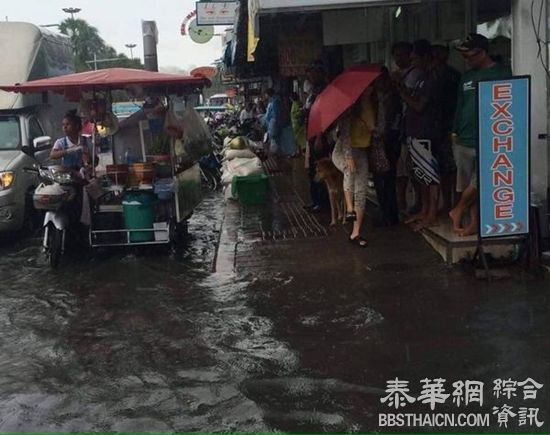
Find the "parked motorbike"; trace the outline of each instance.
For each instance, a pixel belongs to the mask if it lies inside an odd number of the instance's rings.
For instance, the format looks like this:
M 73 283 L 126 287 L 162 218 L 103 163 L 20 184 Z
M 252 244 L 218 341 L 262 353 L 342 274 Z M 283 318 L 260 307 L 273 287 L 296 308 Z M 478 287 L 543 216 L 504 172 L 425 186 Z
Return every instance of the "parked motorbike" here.
M 66 249 L 68 234 L 78 234 L 80 215 L 82 210 L 80 190 L 84 182 L 78 175 L 61 167 L 40 167 L 27 170 L 36 171 L 42 183 L 35 190 L 33 197 L 34 208 L 45 211 L 44 224 L 43 248 L 51 268 L 57 268 Z

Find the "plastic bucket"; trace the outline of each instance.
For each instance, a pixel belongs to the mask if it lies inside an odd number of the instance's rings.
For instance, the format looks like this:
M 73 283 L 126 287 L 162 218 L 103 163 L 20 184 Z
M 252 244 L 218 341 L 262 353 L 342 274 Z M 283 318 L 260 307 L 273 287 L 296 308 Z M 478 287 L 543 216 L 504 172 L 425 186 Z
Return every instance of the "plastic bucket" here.
M 247 205 L 261 205 L 267 202 L 269 194 L 269 178 L 264 174 L 254 174 L 256 175 L 242 176 L 235 176 L 232 180 L 232 193 L 233 197 L 237 197 L 242 204 Z
M 130 230 L 143 229 L 153 229 L 153 224 L 155 220 L 155 212 L 156 200 L 155 195 L 151 192 L 130 192 L 125 195 L 123 202 L 123 209 L 125 228 Z M 136 231 L 130 233 L 130 242 L 145 242 L 154 240 L 154 231 Z

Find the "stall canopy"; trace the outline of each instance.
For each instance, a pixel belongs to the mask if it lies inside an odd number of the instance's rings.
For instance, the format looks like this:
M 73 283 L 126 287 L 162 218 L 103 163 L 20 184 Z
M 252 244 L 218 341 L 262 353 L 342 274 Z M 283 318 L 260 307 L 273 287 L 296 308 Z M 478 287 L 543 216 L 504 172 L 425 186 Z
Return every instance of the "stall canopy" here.
M 207 78 L 161 73 L 134 69 L 118 68 L 113 68 L 73 74 L 19 83 L 12 85 L 0 85 L 0 89 L 5 91 L 26 93 L 50 91 L 57 92 L 63 92 L 70 95 L 76 92 L 103 91 L 118 89 L 131 89 L 136 87 L 153 88 L 165 88 L 177 90 L 184 88 L 201 88 L 205 86 L 210 86 L 211 82 Z

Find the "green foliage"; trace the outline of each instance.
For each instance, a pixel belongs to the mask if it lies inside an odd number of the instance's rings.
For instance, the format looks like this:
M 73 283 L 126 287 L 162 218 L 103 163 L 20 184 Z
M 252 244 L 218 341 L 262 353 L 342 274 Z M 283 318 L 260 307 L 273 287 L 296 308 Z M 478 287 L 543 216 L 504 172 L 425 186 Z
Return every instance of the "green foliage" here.
M 125 54 L 117 53 L 115 49 L 107 44 L 100 36 L 97 28 L 91 25 L 84 20 L 75 18 L 68 18 L 61 22 L 59 28 L 60 32 L 70 37 L 74 48 L 75 56 L 75 68 L 77 72 L 89 71 L 94 68 L 94 64 L 89 62 L 94 61 L 94 54 L 97 59 L 106 59 L 117 58 L 120 60 L 105 62 L 97 62 L 97 69 L 118 67 L 142 69 L 143 67 L 139 59 L 129 59 Z
M 170 138 L 161 134 L 160 136 L 156 137 L 152 144 L 148 148 L 148 155 L 166 155 L 170 154 Z

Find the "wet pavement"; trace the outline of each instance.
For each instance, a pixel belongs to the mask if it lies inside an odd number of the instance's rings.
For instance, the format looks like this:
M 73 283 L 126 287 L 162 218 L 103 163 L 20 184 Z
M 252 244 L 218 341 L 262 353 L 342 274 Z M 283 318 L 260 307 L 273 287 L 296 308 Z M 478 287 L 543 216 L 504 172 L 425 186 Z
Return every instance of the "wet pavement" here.
M 41 256 L 38 237 L 0 244 L 0 431 L 322 431 L 339 432 L 396 431 L 408 429 L 378 427 L 378 413 L 390 411 L 380 400 L 385 394 L 386 381 L 397 377 L 411 382 L 411 392 L 417 392 L 423 378 L 484 381 L 490 389 L 495 378 L 523 380 L 530 377 L 545 385 L 536 400 L 526 404 L 540 409 L 541 428 L 508 424 L 510 432 L 550 431 L 550 331 L 548 282 L 516 278 L 491 284 L 479 281 L 459 270 L 447 267 L 419 236 L 403 228 L 369 228 L 369 247 L 363 250 L 346 242 L 345 228 L 327 230 L 326 217 L 309 217 L 301 210 L 303 178 L 272 173 L 275 203 L 267 207 L 243 208 L 232 202 L 225 207 L 218 193 L 208 198 L 190 221 L 190 237 L 184 254 L 175 257 L 161 250 L 103 251 L 88 261 L 72 259 L 58 271 L 50 271 Z M 492 414 L 492 405 L 527 406 L 518 397 L 505 402 L 491 398 L 487 389 L 483 412 Z M 438 431 L 501 431 L 494 415 L 488 428 L 439 428 Z M 436 408 L 444 412 L 456 412 L 456 406 L 447 403 Z M 416 403 L 407 411 L 426 412 L 430 408 Z M 416 427 L 417 432 L 433 430 Z

